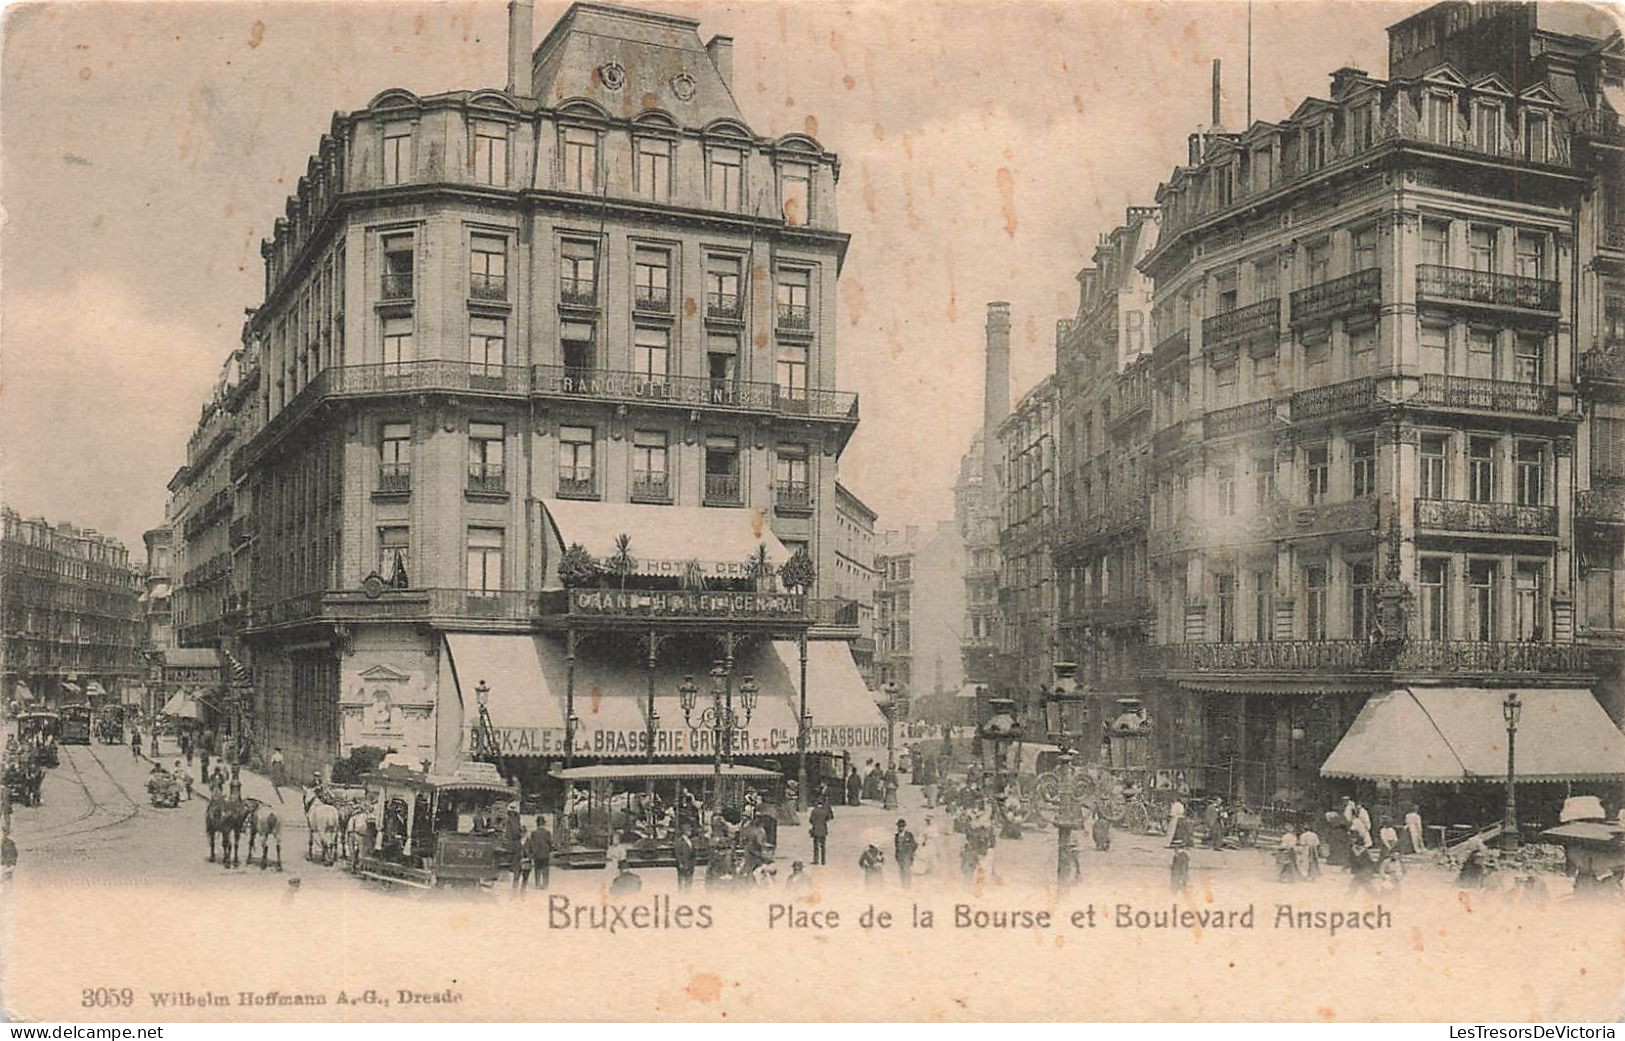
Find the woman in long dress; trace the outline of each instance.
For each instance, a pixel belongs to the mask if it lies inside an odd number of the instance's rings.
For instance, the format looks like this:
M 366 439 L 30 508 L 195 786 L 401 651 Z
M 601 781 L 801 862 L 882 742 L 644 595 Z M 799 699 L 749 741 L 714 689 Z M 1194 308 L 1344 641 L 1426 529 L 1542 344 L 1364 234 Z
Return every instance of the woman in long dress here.
M 1303 825 L 1298 836 L 1296 852 L 1300 873 L 1305 880 L 1314 880 L 1320 877 L 1320 838 L 1316 831 L 1307 825 Z
M 1298 837 L 1293 827 L 1289 825 L 1282 834 L 1276 855 L 1278 882 L 1291 883 L 1298 881 L 1300 877 L 1298 861 Z

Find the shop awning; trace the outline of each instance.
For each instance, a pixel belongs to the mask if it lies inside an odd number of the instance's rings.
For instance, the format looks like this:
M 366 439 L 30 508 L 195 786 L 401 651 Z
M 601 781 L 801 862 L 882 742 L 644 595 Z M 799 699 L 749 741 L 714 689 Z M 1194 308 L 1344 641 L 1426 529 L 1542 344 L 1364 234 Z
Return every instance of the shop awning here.
M 1507 690 L 1479 688 L 1412 688 L 1397 689 L 1372 696 L 1321 768 L 1321 776 L 1409 782 L 1470 782 L 1504 780 L 1507 764 L 1507 731 L 1501 708 Z M 1625 737 L 1587 689 L 1518 689 L 1523 708 L 1516 733 L 1515 772 L 1519 781 L 1552 782 L 1625 778 Z
M 195 720 L 201 718 L 198 705 L 191 691 L 187 690 L 177 690 L 165 703 L 159 714 L 180 718 L 191 719 Z
M 63 689 L 69 693 L 77 696 L 83 692 L 83 688 L 78 684 L 72 681 L 64 680 L 60 684 Z
M 446 639 L 463 708 L 462 748 L 469 749 L 478 711 L 475 689 L 482 680 L 489 686 L 487 709 L 504 756 L 563 757 L 568 670 L 560 643 L 542 636 L 450 633 Z M 649 671 L 645 663 L 630 657 L 615 659 L 589 651 L 577 655 L 574 678 L 575 754 L 584 759 L 635 759 L 647 757 Z M 808 658 L 809 711 L 815 718 L 808 749 L 816 753 L 885 748 L 885 724 L 843 641 L 811 641 Z M 796 753 L 799 704 L 799 652 L 796 642 L 782 641 L 745 648 L 736 658 L 732 677 L 735 711 L 743 713 L 738 689 L 747 675 L 758 685 L 757 703 L 748 722 L 733 735 L 732 752 L 739 756 L 781 756 Z M 683 663 L 662 658 L 654 669 L 655 709 L 659 723 L 654 735 L 656 759 L 713 756 L 713 731 L 700 722 L 700 713 L 711 705 L 710 678 L 704 663 Z M 678 691 L 687 674 L 702 688 L 692 714 L 693 728 L 685 720 Z
M 627 780 L 631 781 L 685 779 L 703 779 L 713 777 L 716 770 L 715 765 L 703 763 L 660 763 L 644 765 L 593 765 L 552 770 L 551 776 L 563 780 L 582 782 L 597 780 Z M 768 778 L 780 775 L 775 771 L 738 764 L 724 764 L 720 772 L 726 778 Z
M 698 562 L 706 578 L 749 579 L 747 565 L 759 547 L 766 547 L 769 563 L 776 569 L 788 559 L 789 553 L 768 527 L 764 516 L 757 510 L 662 506 L 565 500 L 543 500 L 549 521 L 554 561 L 570 544 L 579 543 L 607 569 L 616 552 L 615 542 L 622 533 L 629 537 L 629 552 L 635 563 L 630 572 L 635 575 L 681 578 L 691 562 Z
M 15 683 L 14 690 L 14 696 L 17 701 L 25 703 L 34 700 L 34 695 L 30 687 L 26 682 L 20 680 Z

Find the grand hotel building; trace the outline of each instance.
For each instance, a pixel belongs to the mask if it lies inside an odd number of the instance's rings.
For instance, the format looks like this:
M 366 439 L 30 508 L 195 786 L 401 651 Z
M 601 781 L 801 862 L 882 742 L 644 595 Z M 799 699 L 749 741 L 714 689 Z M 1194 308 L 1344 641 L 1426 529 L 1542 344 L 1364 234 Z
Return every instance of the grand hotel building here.
M 550 764 L 609 758 L 709 756 L 710 732 L 687 724 L 676 693 L 686 674 L 706 682 L 714 660 L 727 661 L 733 686 L 752 676 L 761 699 L 734 748 L 753 757 L 794 756 L 801 726 L 814 753 L 883 747 L 885 730 L 845 642 L 858 634 L 856 605 L 834 600 L 837 460 L 857 425 L 857 395 L 836 389 L 836 279 L 849 241 L 836 221 L 837 158 L 805 134 L 766 139 L 751 131 L 732 94 L 732 39 L 701 41 L 690 19 L 588 3 L 574 3 L 533 52 L 529 3 L 511 3 L 509 85 L 423 97 L 394 88 L 331 123 L 264 251 L 266 292 L 249 331 L 260 379 L 245 439 L 230 460 L 240 502 L 253 503 L 246 529 L 251 609 L 243 634 L 252 653 L 262 738 L 305 772 L 366 744 L 442 765 L 468 754 L 477 732 L 496 741 L 516 769 L 533 778 Z M 779 567 L 804 548 L 818 573 L 811 588 L 786 588 Z M 598 577 L 582 577 L 565 551 L 578 543 L 598 562 Z M 492 728 L 476 726 L 482 699 Z

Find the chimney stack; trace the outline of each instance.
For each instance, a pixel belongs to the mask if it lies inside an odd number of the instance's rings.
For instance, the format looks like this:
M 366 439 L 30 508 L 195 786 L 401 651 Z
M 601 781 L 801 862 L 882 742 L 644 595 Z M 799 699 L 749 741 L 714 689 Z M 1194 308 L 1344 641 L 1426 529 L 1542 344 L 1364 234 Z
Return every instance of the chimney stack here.
M 724 85 L 731 93 L 733 85 L 733 38 L 729 36 L 715 35 L 706 44 L 707 54 L 718 73 Z
M 534 13 L 532 0 L 509 0 L 508 6 L 509 34 L 507 93 L 517 96 L 530 97 L 532 92 L 531 66 L 533 53 Z
M 1010 414 L 1010 306 L 1008 302 L 990 302 L 987 306 L 983 449 L 983 487 L 989 507 L 996 506 L 1000 489 L 996 483 L 1002 458 L 1002 448 L 996 430 Z
M 1221 63 L 1220 59 L 1215 58 L 1212 63 L 1211 112 L 1210 131 L 1219 131 L 1222 125 L 1221 100 Z

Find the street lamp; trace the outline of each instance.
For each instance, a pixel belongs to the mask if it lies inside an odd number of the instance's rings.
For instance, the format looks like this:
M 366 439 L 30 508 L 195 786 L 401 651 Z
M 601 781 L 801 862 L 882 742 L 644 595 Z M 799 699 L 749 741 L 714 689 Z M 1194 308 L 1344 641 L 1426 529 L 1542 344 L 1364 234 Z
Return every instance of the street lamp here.
M 685 724 L 691 728 L 708 727 L 713 731 L 715 794 L 717 805 L 721 803 L 722 766 L 725 752 L 731 755 L 732 736 L 735 729 L 748 725 L 757 701 L 759 688 L 752 675 L 746 675 L 739 686 L 741 712 L 736 712 L 733 705 L 731 682 L 731 666 L 726 662 L 717 662 L 712 669 L 711 705 L 700 712 L 697 725 L 693 713 L 698 704 L 699 689 L 690 675 L 679 688 L 680 703 L 684 713 Z
M 1503 715 L 1507 730 L 1507 764 L 1505 814 L 1503 824 L 1502 849 L 1508 851 L 1517 850 L 1520 840 L 1518 829 L 1515 782 L 1515 737 L 1522 707 L 1518 692 L 1514 690 L 1508 693 L 1502 705 Z
M 888 771 L 894 769 L 895 763 L 894 743 L 895 723 L 895 714 L 900 688 L 896 682 L 889 681 L 882 684 L 881 688 L 887 697 L 881 708 L 888 724 L 887 735 L 887 761 Z
M 477 706 L 477 720 L 473 745 L 473 756 L 476 760 L 495 757 L 497 751 L 491 738 L 488 706 L 490 686 L 482 679 L 476 684 L 475 691 Z

